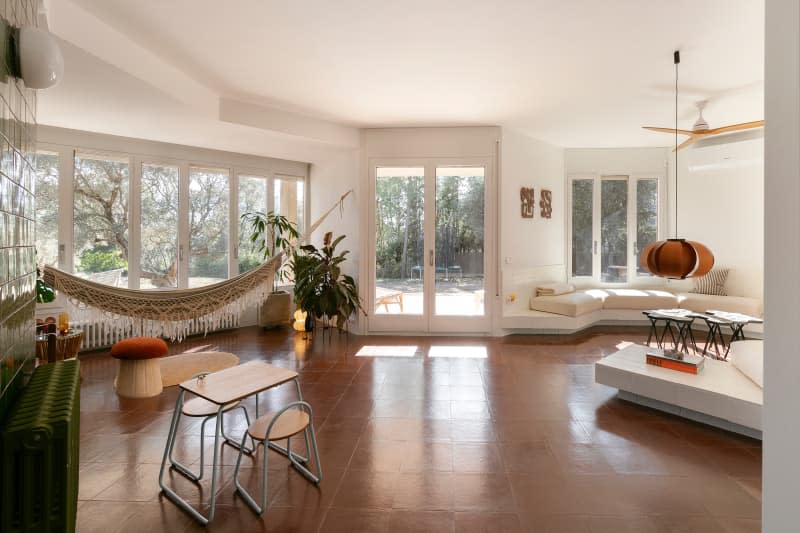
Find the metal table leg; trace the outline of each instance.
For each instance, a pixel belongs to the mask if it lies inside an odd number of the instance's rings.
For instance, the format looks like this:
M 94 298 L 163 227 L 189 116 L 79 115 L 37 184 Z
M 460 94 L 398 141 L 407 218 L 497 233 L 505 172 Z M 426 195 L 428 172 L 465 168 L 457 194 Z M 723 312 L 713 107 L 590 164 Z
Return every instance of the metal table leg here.
M 181 415 L 185 391 L 181 390 L 178 396 L 167 440 L 159 474 L 159 484 L 163 493 L 178 506 L 203 525 L 207 525 L 214 518 L 218 477 L 219 451 L 219 439 L 221 430 L 222 412 L 224 406 L 220 405 L 217 413 L 214 443 L 214 452 L 212 468 L 212 476 L 210 509 L 208 517 L 204 516 L 181 497 L 170 487 L 164 482 L 164 472 L 176 438 L 178 425 Z

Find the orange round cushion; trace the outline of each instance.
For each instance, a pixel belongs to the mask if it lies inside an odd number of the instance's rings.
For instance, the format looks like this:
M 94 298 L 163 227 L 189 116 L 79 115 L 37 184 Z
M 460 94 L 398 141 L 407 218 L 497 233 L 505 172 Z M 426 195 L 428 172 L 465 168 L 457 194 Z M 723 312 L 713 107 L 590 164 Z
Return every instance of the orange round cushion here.
M 118 342 L 113 345 L 111 351 L 112 357 L 120 359 L 145 359 L 162 357 L 168 353 L 168 347 L 165 341 L 159 338 L 147 337 L 133 337 Z

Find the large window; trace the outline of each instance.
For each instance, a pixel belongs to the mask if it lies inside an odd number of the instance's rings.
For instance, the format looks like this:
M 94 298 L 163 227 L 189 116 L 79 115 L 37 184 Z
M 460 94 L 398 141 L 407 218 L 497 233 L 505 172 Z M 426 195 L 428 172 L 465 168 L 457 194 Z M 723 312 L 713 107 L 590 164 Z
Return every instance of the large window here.
M 128 233 L 129 158 L 113 158 L 78 153 L 74 160 L 73 201 L 73 237 L 74 269 L 77 273 L 100 283 L 118 286 L 128 286 L 128 256 L 129 252 Z
M 252 252 L 248 238 L 250 231 L 239 224 L 238 213 L 274 210 L 285 215 L 302 229 L 305 222 L 305 178 L 277 175 L 265 169 L 263 174 L 243 172 L 234 167 L 192 165 L 188 162 L 166 158 L 160 161 L 131 154 L 113 154 L 46 146 L 35 155 L 36 245 L 39 262 L 58 267 L 103 284 L 147 290 L 162 290 L 208 285 L 254 268 L 264 260 L 260 254 Z M 74 173 L 67 173 L 68 162 L 74 163 Z
M 608 175 L 591 177 L 580 176 L 570 178 L 570 201 L 571 205 L 570 234 L 571 239 L 570 270 L 572 278 L 608 284 L 630 283 L 638 277 L 651 276 L 639 263 L 639 255 L 646 245 L 659 238 L 659 204 L 662 198 L 660 191 L 662 179 L 655 177 L 645 177 L 625 175 Z

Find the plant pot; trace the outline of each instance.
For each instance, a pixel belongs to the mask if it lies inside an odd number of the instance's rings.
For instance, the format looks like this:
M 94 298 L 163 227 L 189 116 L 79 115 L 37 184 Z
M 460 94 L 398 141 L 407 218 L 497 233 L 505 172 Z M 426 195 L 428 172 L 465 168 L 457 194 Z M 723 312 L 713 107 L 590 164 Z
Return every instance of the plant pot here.
M 269 294 L 266 301 L 262 304 L 259 316 L 259 326 L 265 328 L 273 328 L 283 326 L 289 324 L 291 320 L 292 308 L 292 297 L 290 293 L 283 291 L 280 291 Z

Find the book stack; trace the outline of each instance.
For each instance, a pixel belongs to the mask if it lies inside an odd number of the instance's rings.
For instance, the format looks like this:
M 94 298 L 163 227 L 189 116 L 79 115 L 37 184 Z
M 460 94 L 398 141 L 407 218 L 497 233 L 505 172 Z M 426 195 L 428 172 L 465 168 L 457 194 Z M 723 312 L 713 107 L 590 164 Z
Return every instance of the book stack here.
M 651 365 L 692 374 L 697 374 L 703 369 L 704 357 L 695 355 L 687 354 L 674 350 L 665 350 L 656 352 L 646 352 L 646 363 Z

